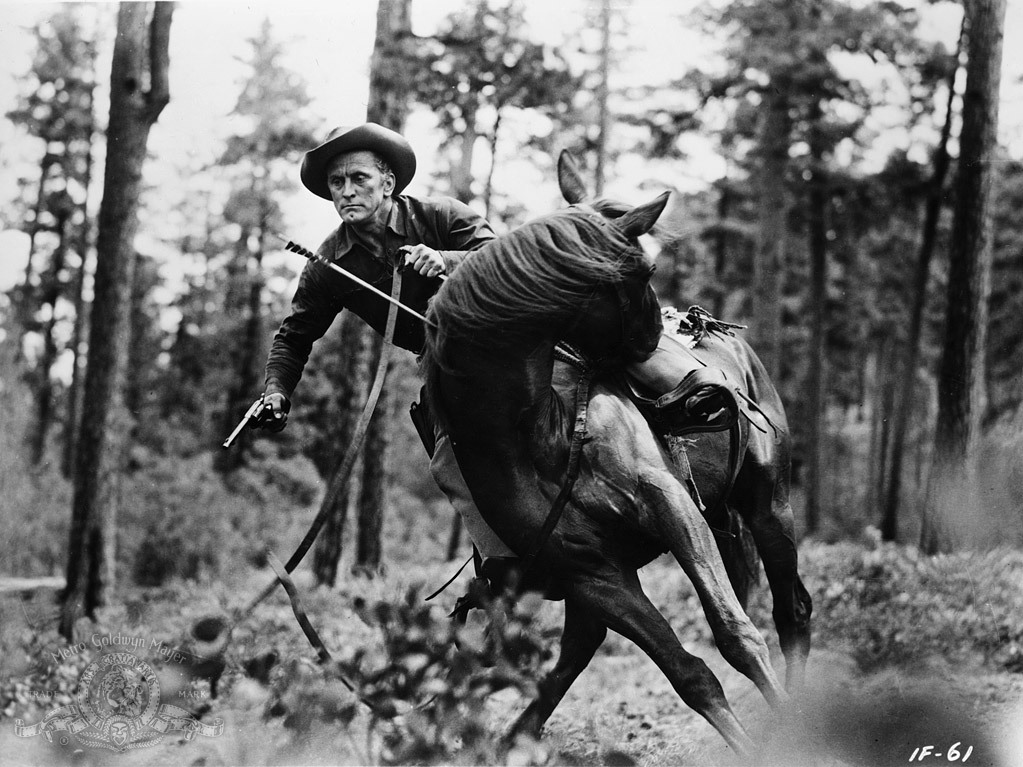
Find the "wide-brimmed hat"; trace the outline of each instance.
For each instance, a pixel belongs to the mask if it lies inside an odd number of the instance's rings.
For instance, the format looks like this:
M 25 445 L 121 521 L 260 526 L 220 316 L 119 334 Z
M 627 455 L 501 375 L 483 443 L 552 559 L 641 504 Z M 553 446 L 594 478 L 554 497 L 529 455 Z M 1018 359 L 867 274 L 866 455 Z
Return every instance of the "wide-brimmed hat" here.
M 395 176 L 394 194 L 400 193 L 413 178 L 416 168 L 416 158 L 412 147 L 405 138 L 396 132 L 372 122 L 354 127 L 338 127 L 331 130 L 324 142 L 305 154 L 302 164 L 300 176 L 303 183 L 311 192 L 325 199 L 331 199 L 327 183 L 326 172 L 330 161 L 339 154 L 354 151 L 369 151 L 378 155 L 389 165 Z

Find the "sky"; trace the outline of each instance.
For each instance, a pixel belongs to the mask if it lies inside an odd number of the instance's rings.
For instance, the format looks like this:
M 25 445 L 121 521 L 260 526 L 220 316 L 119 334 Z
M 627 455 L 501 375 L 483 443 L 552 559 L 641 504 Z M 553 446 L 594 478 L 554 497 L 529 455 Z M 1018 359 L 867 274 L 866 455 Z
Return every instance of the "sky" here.
M 235 1 L 181 0 L 175 11 L 171 33 L 171 100 L 151 132 L 149 148 L 153 159 L 146 165 L 146 182 L 169 190 L 182 185 L 181 170 L 190 156 L 213 161 L 219 146 L 215 139 L 229 135 L 234 128 L 230 115 L 246 71 L 242 60 L 249 50 L 247 43 L 266 17 L 289 51 L 284 63 L 304 77 L 313 98 L 312 112 L 322 123 L 322 134 L 338 124 L 356 124 L 364 119 L 377 0 L 319 0 Z M 710 46 L 678 18 L 698 4 L 684 0 L 633 0 L 622 6 L 634 48 L 625 59 L 617 83 L 642 83 L 654 72 L 682 73 L 711 54 Z M 0 1 L 0 111 L 13 107 L 19 89 L 19 76 L 29 69 L 33 47 L 30 25 L 53 10 L 53 4 Z M 1023 156 L 1023 57 L 1012 43 L 1005 46 L 1001 132 L 1016 156 Z M 559 43 L 579 28 L 585 0 L 524 0 L 529 24 L 549 43 Z M 39 154 L 0 119 L 0 206 L 12 199 L 18 175 L 31 173 Z M 337 220 L 331 205 L 300 192 L 285 206 L 298 240 L 315 245 Z M 675 165 L 664 182 L 683 188 L 704 184 L 719 176 L 723 167 L 714 155 L 693 138 L 692 161 Z M 420 114 L 410 121 L 407 132 L 418 153 L 421 169 L 407 191 L 412 194 L 426 194 L 437 138 L 430 115 Z M 499 173 L 513 174 L 528 209 L 541 213 L 557 204 L 554 181 L 543 177 L 542 170 L 516 166 L 514 170 L 499 168 Z M 25 237 L 19 233 L 0 232 L 0 289 L 5 289 L 22 272 Z M 607 188 L 610 194 L 638 203 L 646 166 L 636 159 L 619 165 Z M 466 4 L 461 0 L 413 0 L 413 31 L 427 35 L 444 16 Z M 938 13 L 928 18 L 926 33 L 951 43 L 957 34 L 958 19 Z M 1010 0 L 1005 39 L 1011 41 L 1023 38 L 1023 0 Z M 99 3 L 100 17 L 112 26 L 114 3 Z M 101 83 L 109 69 L 109 57 L 99 65 Z

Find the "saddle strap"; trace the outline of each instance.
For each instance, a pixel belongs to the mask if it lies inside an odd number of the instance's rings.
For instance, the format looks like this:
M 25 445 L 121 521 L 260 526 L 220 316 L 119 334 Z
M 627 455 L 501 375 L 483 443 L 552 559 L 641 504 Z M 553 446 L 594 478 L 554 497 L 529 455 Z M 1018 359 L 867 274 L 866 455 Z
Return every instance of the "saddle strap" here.
M 536 559 L 559 520 L 569 499 L 579 472 L 581 455 L 586 431 L 590 385 L 593 372 L 587 368 L 583 370 L 577 383 L 575 398 L 575 417 L 565 478 L 558 495 L 555 499 L 547 516 L 532 545 L 523 560 L 523 572 L 528 571 L 534 564 Z

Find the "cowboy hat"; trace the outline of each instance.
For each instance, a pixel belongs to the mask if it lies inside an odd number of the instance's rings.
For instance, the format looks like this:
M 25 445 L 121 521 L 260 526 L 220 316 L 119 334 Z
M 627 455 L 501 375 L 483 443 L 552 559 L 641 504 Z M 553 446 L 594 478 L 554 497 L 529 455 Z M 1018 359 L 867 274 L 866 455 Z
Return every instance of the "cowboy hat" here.
M 325 141 L 305 154 L 302 164 L 300 176 L 303 183 L 311 192 L 325 199 L 331 199 L 327 183 L 327 167 L 332 159 L 342 153 L 357 151 L 370 151 L 379 156 L 389 165 L 395 176 L 394 194 L 400 193 L 410 182 L 416 170 L 416 159 L 413 149 L 406 139 L 396 132 L 370 122 L 356 127 L 338 127 L 331 130 Z

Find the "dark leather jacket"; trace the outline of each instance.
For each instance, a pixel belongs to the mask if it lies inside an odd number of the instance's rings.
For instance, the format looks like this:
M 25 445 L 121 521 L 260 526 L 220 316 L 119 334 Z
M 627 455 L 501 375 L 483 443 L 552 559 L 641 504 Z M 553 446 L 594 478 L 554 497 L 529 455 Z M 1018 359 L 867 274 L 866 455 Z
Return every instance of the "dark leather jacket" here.
M 388 294 L 392 288 L 393 264 L 402 257 L 398 251 L 401 246 L 423 244 L 441 252 L 449 274 L 468 253 L 496 236 L 487 222 L 466 205 L 452 198 L 417 198 L 399 195 L 395 198 L 386 228 L 383 253 L 373 253 L 343 224 L 327 237 L 317 252 Z M 290 314 L 283 322 L 273 341 L 266 365 L 266 391 L 281 391 L 290 397 L 300 378 L 314 342 L 323 336 L 341 310 L 348 308 L 380 333 L 384 332 L 388 307 L 386 301 L 320 264 L 310 261 L 302 272 Z M 402 276 L 401 302 L 425 315 L 428 300 L 442 284 L 440 278 L 427 278 L 408 269 Z M 399 311 L 394 336 L 394 344 L 417 353 L 421 351 L 425 338 L 422 322 L 409 314 Z

